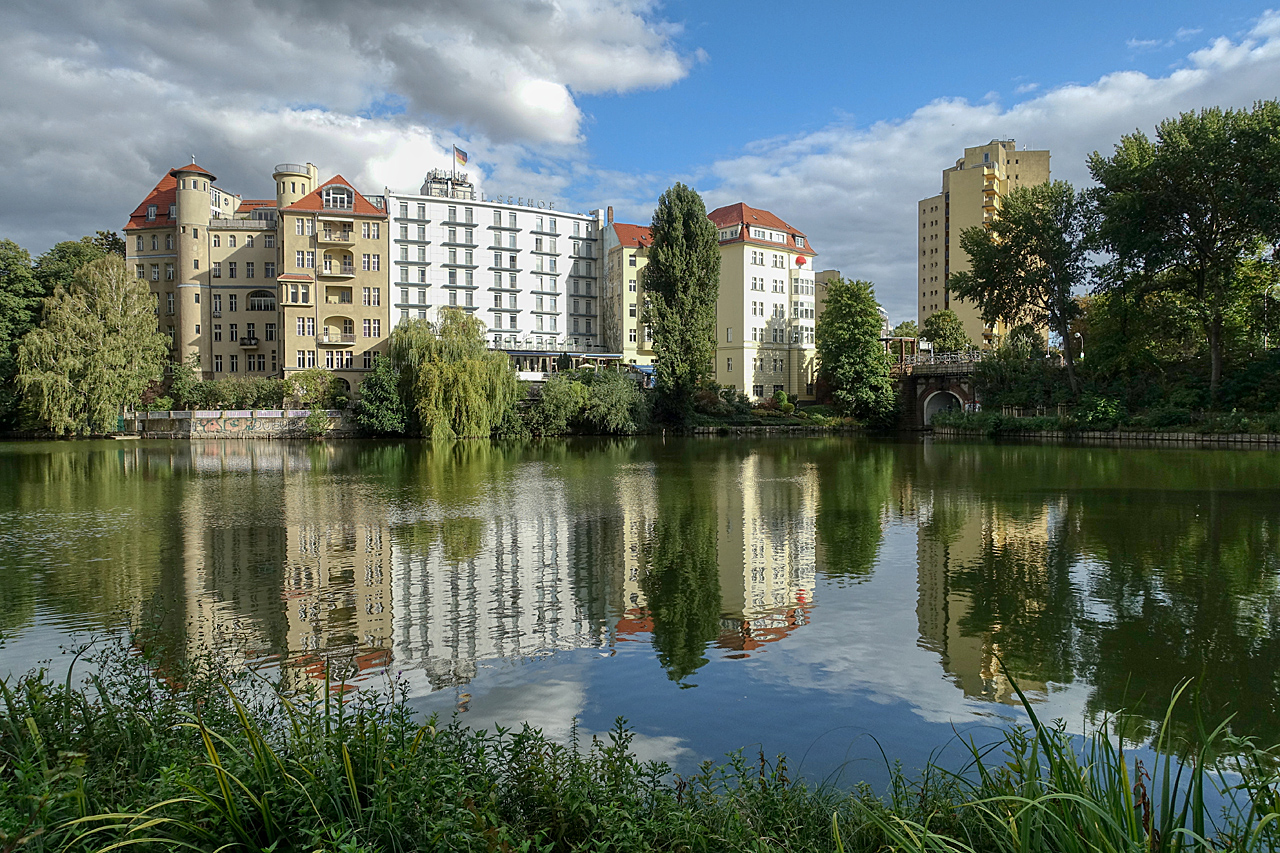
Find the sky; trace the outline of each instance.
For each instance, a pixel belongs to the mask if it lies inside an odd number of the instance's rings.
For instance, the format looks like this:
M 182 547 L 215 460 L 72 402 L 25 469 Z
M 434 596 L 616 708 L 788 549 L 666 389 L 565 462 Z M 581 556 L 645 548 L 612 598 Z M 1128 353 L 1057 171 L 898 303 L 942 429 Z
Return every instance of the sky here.
M 0 11 L 6 42 L 0 65 L 0 232 L 37 255 L 57 241 L 123 227 L 129 213 L 168 169 L 196 158 L 225 189 L 248 198 L 272 196 L 275 163 L 314 161 L 324 177 L 341 173 L 364 192 L 417 190 L 427 169 L 451 166 L 453 144 L 470 153 L 469 173 L 483 191 L 558 200 L 563 208 L 584 211 L 613 205 L 617 220 L 648 223 L 657 195 L 678 180 L 701 191 L 709 209 L 740 201 L 775 213 L 808 235 L 819 254 L 816 267 L 871 281 L 894 322 L 915 317 L 915 202 L 940 190 L 941 173 L 970 147 L 1000 137 L 1052 151 L 1052 176 L 1087 186 L 1086 157 L 1138 129 L 1150 134 L 1162 119 L 1208 106 L 1241 107 L 1280 95 L 1280 11 L 1245 0 L 991 4 L 818 2 L 784 4 L 741 0 L 174 0 L 5 0 Z

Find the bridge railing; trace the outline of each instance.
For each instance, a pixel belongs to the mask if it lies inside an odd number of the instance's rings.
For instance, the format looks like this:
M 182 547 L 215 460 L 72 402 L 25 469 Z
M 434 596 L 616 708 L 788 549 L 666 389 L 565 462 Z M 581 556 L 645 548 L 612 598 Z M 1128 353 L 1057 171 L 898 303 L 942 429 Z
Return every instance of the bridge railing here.
M 953 370 L 963 370 L 972 365 L 982 361 L 986 353 L 980 350 L 969 350 L 960 352 L 942 353 L 922 353 L 904 356 L 899 360 L 895 360 L 891 365 L 891 371 L 898 374 L 912 372 L 917 368 L 935 366 L 941 367 L 945 370 L 948 366 Z

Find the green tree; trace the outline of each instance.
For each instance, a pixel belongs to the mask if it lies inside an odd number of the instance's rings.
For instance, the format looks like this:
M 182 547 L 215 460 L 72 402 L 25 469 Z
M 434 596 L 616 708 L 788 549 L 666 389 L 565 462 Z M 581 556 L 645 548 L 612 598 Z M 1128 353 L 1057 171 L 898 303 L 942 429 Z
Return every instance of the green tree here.
M 585 385 L 574 377 L 572 373 L 560 372 L 553 375 L 544 383 L 538 396 L 529 409 L 528 418 L 530 428 L 536 434 L 545 436 L 565 434 L 580 420 L 588 399 L 588 391 Z
M 908 320 L 902 322 L 892 329 L 891 334 L 892 337 L 915 338 L 919 338 L 919 329 L 916 322 L 912 320 Z
M 67 287 L 60 284 L 45 302 L 43 323 L 23 337 L 18 350 L 18 385 L 38 422 L 58 434 L 112 430 L 122 409 L 137 402 L 149 384 L 161 378 L 169 353 L 169 338 L 156 330 L 153 299 L 145 283 L 133 278 L 120 257 L 112 255 L 92 262 L 78 271 Z
M 642 270 L 643 286 L 648 298 L 642 321 L 653 329 L 653 350 L 657 360 L 656 383 L 659 416 L 672 424 L 685 425 L 692 412 L 694 394 L 715 354 L 715 325 L 721 260 L 716 229 L 708 218 L 701 195 L 679 182 L 660 196 L 651 224 L 652 242 L 647 266 Z
M 17 416 L 20 398 L 16 384 L 18 342 L 38 322 L 43 290 L 34 274 L 29 254 L 12 240 L 2 240 L 0 244 L 0 428 L 14 428 Z
M 127 245 L 124 238 L 113 231 L 104 231 L 98 230 L 94 238 L 89 238 L 92 244 L 98 248 L 105 254 L 115 254 L 122 258 L 126 257 L 127 251 Z
M 587 386 L 588 397 L 582 413 L 583 420 L 599 433 L 612 434 L 630 434 L 638 432 L 647 425 L 648 417 L 647 399 L 632 376 L 620 370 L 607 369 L 595 372 Z
M 1260 242 L 1280 243 L 1280 134 L 1280 105 L 1275 101 L 1258 102 L 1252 111 L 1214 108 L 1185 113 L 1160 123 L 1153 141 L 1140 131 L 1123 137 L 1110 158 L 1094 152 L 1089 159 L 1089 169 L 1100 186 L 1093 192 L 1100 216 L 1099 234 L 1103 245 L 1116 255 L 1105 283 L 1108 288 L 1133 287 L 1170 290 L 1186 295 L 1202 326 L 1209 352 L 1211 396 L 1216 397 L 1223 373 L 1224 331 L 1233 308 L 1251 296 L 1246 287 L 1249 278 L 1238 275 L 1242 259 L 1255 255 Z
M 372 371 L 359 386 L 361 396 L 354 409 L 354 419 L 358 429 L 368 436 L 404 435 L 408 428 L 407 406 L 399 391 L 400 375 L 389 357 L 376 357 Z
M 882 322 L 872 283 L 864 281 L 851 281 L 838 278 L 828 281 L 825 307 L 816 324 L 815 339 L 820 375 L 831 389 L 834 404 L 841 413 L 878 425 L 886 425 L 891 421 L 894 410 L 894 394 L 890 376 L 889 356 L 880 340 Z
M 466 437 L 488 437 L 520 399 L 523 388 L 505 353 L 487 350 L 483 325 L 478 319 L 459 310 L 443 310 L 436 324 L 420 319 L 397 325 L 391 337 L 391 351 L 424 435 L 443 440 Z
M 1073 395 L 1079 394 L 1079 384 L 1075 374 L 1073 344 L 1070 326 L 1079 308 L 1072 294 L 1092 278 L 1088 254 L 1087 204 L 1083 194 L 1077 194 L 1069 182 L 1059 181 L 1028 187 L 1016 187 L 1005 197 L 998 215 L 989 227 L 979 225 L 965 229 L 960 236 L 961 247 L 969 256 L 970 270 L 951 274 L 948 286 L 955 295 L 978 306 L 984 321 L 1049 327 L 1061 337 L 1066 373 Z
M 954 312 L 949 309 L 935 312 L 925 319 L 920 337 L 931 342 L 934 354 L 942 354 L 963 351 L 972 348 L 973 344 L 966 334 L 962 323 Z
M 34 265 L 34 273 L 42 288 L 42 296 L 50 296 L 57 286 L 69 284 L 78 271 L 87 264 L 107 256 L 108 252 L 91 237 L 86 236 L 79 240 L 59 242 L 39 257 Z
M 334 405 L 338 397 L 345 395 L 345 388 L 340 379 L 324 368 L 314 367 L 288 374 L 288 385 L 293 397 L 302 405 L 309 408 L 327 408 Z
M 182 409 L 198 409 L 204 407 L 206 397 L 200 377 L 200 356 L 190 352 L 183 363 L 173 365 L 168 391 L 176 406 Z

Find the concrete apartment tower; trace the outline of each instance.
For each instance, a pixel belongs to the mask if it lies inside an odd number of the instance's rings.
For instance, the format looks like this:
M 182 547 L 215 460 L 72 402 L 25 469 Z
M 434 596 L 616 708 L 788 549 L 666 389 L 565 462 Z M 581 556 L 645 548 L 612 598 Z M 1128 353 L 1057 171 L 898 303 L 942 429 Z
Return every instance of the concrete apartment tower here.
M 970 340 L 984 348 L 996 346 L 1006 331 L 1002 326 L 983 323 L 977 306 L 951 296 L 947 284 L 951 273 L 969 270 L 969 259 L 960 246 L 959 237 L 965 229 L 978 225 L 988 226 L 997 214 L 1003 197 L 1016 187 L 1040 184 L 1050 180 L 1050 152 L 1046 150 L 1018 150 L 1015 140 L 993 140 L 985 145 L 967 148 L 955 166 L 943 171 L 941 193 L 918 202 L 918 244 L 919 280 L 918 319 L 920 326 L 934 312 L 950 309 L 959 317 Z

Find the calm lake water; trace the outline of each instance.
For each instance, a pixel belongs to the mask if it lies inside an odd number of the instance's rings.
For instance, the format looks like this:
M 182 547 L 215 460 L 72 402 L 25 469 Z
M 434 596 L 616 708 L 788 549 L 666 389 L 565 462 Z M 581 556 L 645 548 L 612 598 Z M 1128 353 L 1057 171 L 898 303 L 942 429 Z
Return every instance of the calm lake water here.
M 1002 662 L 1046 717 L 1083 732 L 1107 713 L 1129 708 L 1138 724 L 1159 717 L 1179 680 L 1198 677 L 1210 712 L 1235 713 L 1234 731 L 1280 741 L 1280 453 L 1057 447 L 834 438 L 578 440 L 508 447 L 480 443 L 92 442 L 0 444 L 0 674 L 68 660 L 58 650 L 133 624 L 152 626 L 178 652 L 214 647 L 302 682 L 333 670 L 373 686 L 404 678 L 418 708 L 476 725 L 532 723 L 555 736 L 606 731 L 620 715 L 636 729 L 638 751 L 684 769 L 737 748 L 785 753 L 807 778 L 877 779 L 885 754 L 917 767 L 937 748 L 959 751 L 955 732 L 976 735 L 1023 718 Z

